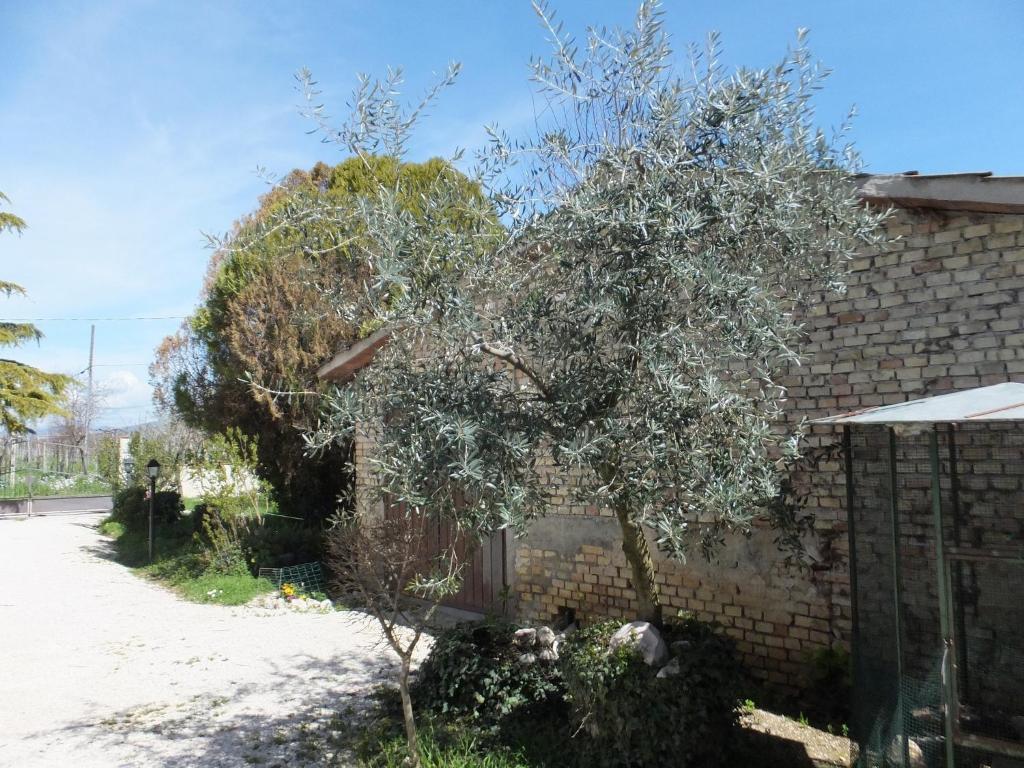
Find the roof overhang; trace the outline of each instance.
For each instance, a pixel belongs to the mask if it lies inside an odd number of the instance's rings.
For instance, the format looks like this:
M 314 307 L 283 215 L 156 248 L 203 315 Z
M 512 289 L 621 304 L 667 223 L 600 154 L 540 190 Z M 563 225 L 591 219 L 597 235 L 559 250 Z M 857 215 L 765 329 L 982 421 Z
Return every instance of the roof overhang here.
M 1003 213 L 1024 213 L 1024 176 L 995 176 L 988 172 L 953 174 L 921 175 L 913 171 L 904 174 L 886 175 L 864 175 L 857 178 L 858 195 L 865 201 L 886 206 L 891 205 L 904 208 L 925 208 L 943 210 Z
M 392 334 L 392 328 L 386 327 L 378 330 L 369 336 L 357 342 L 347 349 L 339 351 L 326 363 L 317 370 L 317 376 L 324 380 L 336 383 L 344 383 L 352 379 L 359 370 L 370 363 L 378 350 L 388 342 Z
M 870 408 L 814 420 L 815 424 L 870 425 L 977 423 L 1001 421 L 1024 421 L 1024 383 L 1007 382 L 1000 384 L 977 388 L 895 404 Z

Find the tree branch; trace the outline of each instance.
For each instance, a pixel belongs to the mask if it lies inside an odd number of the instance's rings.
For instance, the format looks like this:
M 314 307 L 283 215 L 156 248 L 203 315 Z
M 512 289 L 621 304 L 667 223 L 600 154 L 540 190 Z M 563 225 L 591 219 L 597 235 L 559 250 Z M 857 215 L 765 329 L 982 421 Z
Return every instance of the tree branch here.
M 537 372 L 510 348 L 503 348 L 485 341 L 478 335 L 474 340 L 474 346 L 481 351 L 507 363 L 526 376 L 540 392 L 546 400 L 551 400 L 551 393 Z

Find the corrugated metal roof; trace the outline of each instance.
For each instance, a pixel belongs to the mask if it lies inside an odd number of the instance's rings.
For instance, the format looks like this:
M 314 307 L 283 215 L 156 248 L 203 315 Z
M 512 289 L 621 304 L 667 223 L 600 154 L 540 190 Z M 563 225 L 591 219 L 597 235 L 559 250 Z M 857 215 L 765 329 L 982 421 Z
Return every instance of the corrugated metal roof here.
M 879 425 L 925 423 L 963 423 L 1024 420 L 1024 383 L 1007 382 L 1000 384 L 977 388 L 890 405 L 874 407 L 815 420 L 813 423 L 846 424 L 874 424 Z

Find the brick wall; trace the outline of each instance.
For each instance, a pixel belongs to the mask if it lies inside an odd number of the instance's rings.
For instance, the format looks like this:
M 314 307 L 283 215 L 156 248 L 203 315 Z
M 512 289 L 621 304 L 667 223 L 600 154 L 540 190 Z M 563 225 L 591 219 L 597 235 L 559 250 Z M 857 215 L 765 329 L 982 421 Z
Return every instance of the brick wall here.
M 367 517 L 384 517 L 384 506 L 377 496 L 377 484 L 370 459 L 375 442 L 372 431 L 368 431 L 365 424 L 361 424 L 357 429 L 353 449 L 353 461 L 355 478 L 354 497 L 354 504 L 357 514 Z
M 1024 303 L 1024 216 L 1017 214 L 964 214 L 925 210 L 898 210 L 887 226 L 896 239 L 881 252 L 864 254 L 854 262 L 845 295 L 822 295 L 807 316 L 806 364 L 787 375 L 789 417 L 797 420 L 1010 380 L 1024 380 Z M 814 540 L 808 543 L 816 565 L 806 569 L 786 568 L 768 530 L 729 542 L 714 564 L 696 560 L 684 565 L 658 560 L 658 577 L 664 603 L 722 623 L 737 643 L 751 669 L 777 691 L 789 695 L 799 690 L 804 662 L 815 650 L 848 643 L 851 625 L 844 477 L 841 459 L 828 451 L 840 439 L 834 427 L 814 427 L 806 446 L 821 457 L 814 470 L 795 477 L 808 494 L 808 509 L 816 515 Z M 590 509 L 564 508 L 535 524 L 516 548 L 516 589 L 520 616 L 545 621 L 567 606 L 581 617 L 630 616 L 636 606 L 614 519 Z

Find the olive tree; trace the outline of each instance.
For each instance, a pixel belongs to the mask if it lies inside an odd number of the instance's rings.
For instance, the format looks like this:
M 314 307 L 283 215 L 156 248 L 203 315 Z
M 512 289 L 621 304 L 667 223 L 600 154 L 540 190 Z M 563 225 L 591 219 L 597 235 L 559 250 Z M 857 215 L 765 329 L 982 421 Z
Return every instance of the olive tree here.
M 713 553 L 728 533 L 748 533 L 758 517 L 766 518 L 790 541 L 800 519 L 785 495 L 786 467 L 799 456 L 800 425 L 783 428 L 781 373 L 800 362 L 801 309 L 814 291 L 842 289 L 846 265 L 860 247 L 876 242 L 881 216 L 860 204 L 851 180 L 859 162 L 842 129 L 828 134 L 816 127 L 812 98 L 826 75 L 804 48 L 803 33 L 774 69 L 725 71 L 713 36 L 706 50 L 690 49 L 689 66 L 678 68 L 658 5 L 643 3 L 630 30 L 590 30 L 583 46 L 570 39 L 543 4 L 535 8 L 553 43 L 553 56 L 533 62 L 533 78 L 545 100 L 531 136 L 511 138 L 495 128 L 474 172 L 504 228 L 496 233 L 488 206 L 464 207 L 457 226 L 429 228 L 403 214 L 386 184 L 364 198 L 359 214 L 370 234 L 363 246 L 380 269 L 358 298 L 392 339 L 354 383 L 327 396 L 323 426 L 313 443 L 365 429 L 378 494 L 451 519 L 477 536 L 503 526 L 521 528 L 548 509 L 552 487 L 561 481 L 581 503 L 609 508 L 618 520 L 642 619 L 661 621 L 650 540 L 671 557 Z M 375 151 L 402 156 L 419 112 L 400 109 L 393 82 L 363 81 L 351 121 L 330 135 L 356 155 Z M 438 201 L 452 197 L 441 177 L 434 192 Z M 321 108 L 310 111 L 326 127 Z

